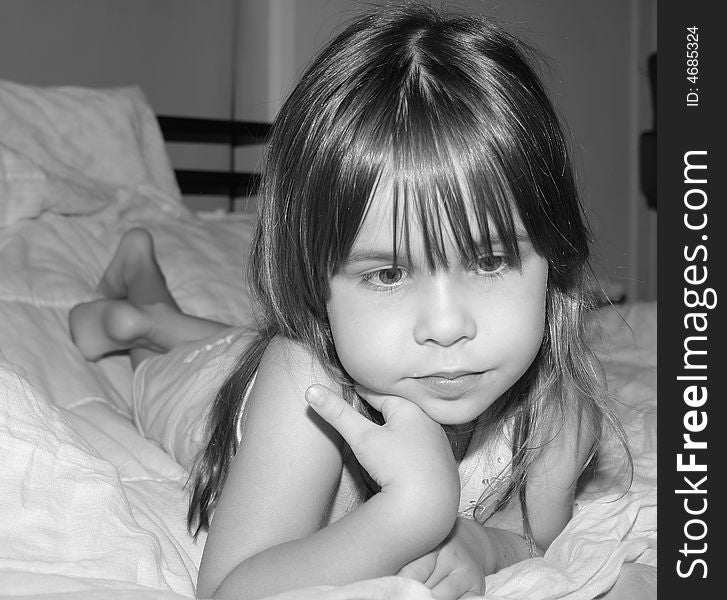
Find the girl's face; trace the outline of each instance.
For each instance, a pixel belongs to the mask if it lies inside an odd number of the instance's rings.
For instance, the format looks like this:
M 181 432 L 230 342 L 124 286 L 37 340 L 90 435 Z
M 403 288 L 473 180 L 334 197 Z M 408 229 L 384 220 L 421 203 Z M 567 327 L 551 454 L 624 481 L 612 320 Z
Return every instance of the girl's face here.
M 423 243 L 413 223 L 410 232 L 411 262 L 401 255 L 393 268 L 392 246 L 393 230 L 390 205 L 391 187 L 382 184 L 372 199 L 370 209 L 348 258 L 331 280 L 331 294 L 327 307 L 336 351 L 343 366 L 355 381 L 374 392 L 400 396 L 416 404 L 434 420 L 442 424 L 463 424 L 475 419 L 522 376 L 538 353 L 544 335 L 547 263 L 533 248 L 520 221 L 516 220 L 521 260 L 520 268 L 505 255 L 504 247 L 492 237 L 492 255 L 483 247 L 481 256 L 475 264 L 463 264 L 451 239 L 446 244 L 449 267 L 432 272 L 428 267 Z

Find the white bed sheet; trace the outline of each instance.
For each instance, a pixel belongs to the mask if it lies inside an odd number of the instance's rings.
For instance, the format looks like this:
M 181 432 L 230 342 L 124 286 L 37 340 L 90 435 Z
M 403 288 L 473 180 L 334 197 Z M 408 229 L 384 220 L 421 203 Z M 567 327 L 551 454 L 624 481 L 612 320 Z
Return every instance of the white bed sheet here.
M 194 542 L 185 529 L 187 472 L 162 449 L 135 429 L 130 414 L 131 369 L 127 358 L 115 357 L 88 364 L 72 344 L 67 327 L 67 311 L 76 303 L 96 297 L 95 287 L 123 231 L 139 224 L 151 230 L 172 292 L 186 311 L 232 323 L 250 321 L 250 304 L 243 280 L 244 262 L 250 241 L 252 216 L 200 219 L 181 207 L 152 113 L 137 90 L 114 90 L 93 104 L 83 90 L 45 90 L 0 84 L 0 206 L 6 219 L 0 230 L 0 507 L 0 596 L 50 598 L 191 598 L 205 535 Z M 611 588 L 623 563 L 637 562 L 655 568 L 656 522 L 656 304 L 649 303 L 604 310 L 594 317 L 593 335 L 630 437 L 636 468 L 634 484 L 626 494 L 605 486 L 613 465 L 606 460 L 598 477 L 580 493 L 574 518 L 543 558 L 525 561 L 488 578 L 487 599 L 591 598 Z M 365 598 L 431 598 L 424 586 L 394 576 L 343 587 L 300 590 L 281 596 L 290 600 Z M 38 148 L 28 147 L 28 129 L 1 127 L 12 118 L 38 123 L 33 107 L 41 106 L 49 122 L 75 118 L 77 127 L 33 129 Z M 127 159 L 107 179 L 103 168 L 82 169 L 78 166 L 109 151 L 109 132 L 115 136 L 114 152 L 136 153 L 148 160 Z M 16 209 L 35 190 L 44 196 L 30 212 Z M 83 144 L 61 144 L 80 128 L 84 131 Z

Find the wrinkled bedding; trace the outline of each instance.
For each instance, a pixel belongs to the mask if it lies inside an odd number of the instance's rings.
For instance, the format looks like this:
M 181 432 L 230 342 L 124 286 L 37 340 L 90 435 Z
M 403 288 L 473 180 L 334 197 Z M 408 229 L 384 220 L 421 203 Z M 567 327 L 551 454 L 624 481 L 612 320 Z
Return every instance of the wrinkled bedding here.
M 137 88 L 98 91 L 69 88 L 38 89 L 0 81 L 0 491 L 0 596 L 49 598 L 192 598 L 205 535 L 194 541 L 185 529 L 187 471 L 160 444 L 144 436 L 134 424 L 131 403 L 131 366 L 123 355 L 88 364 L 73 345 L 67 327 L 68 310 L 77 303 L 97 297 L 96 286 L 123 232 L 140 224 L 153 233 L 160 263 L 173 293 L 185 311 L 235 324 L 251 322 L 250 300 L 245 287 L 244 268 L 254 217 L 250 215 L 193 215 L 183 207 L 153 114 Z M 522 562 L 487 578 L 487 599 L 593 598 L 612 587 L 624 563 L 656 567 L 656 303 L 635 303 L 594 313 L 589 331 L 603 363 L 616 410 L 626 426 L 636 470 L 633 483 L 626 493 L 618 476 L 618 461 L 606 452 L 593 479 L 579 493 L 573 519 L 543 557 Z M 335 588 L 316 588 L 285 593 L 280 600 L 371 598 L 432 598 L 427 589 L 413 581 L 392 577 Z

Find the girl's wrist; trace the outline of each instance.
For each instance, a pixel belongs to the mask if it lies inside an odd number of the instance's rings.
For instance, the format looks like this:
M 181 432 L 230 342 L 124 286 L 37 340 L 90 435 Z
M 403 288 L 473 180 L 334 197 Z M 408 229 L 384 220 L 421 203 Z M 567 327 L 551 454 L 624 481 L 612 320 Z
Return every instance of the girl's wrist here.
M 455 524 L 459 499 L 459 494 L 444 490 L 439 490 L 433 494 L 423 494 L 420 489 L 413 489 L 404 486 L 393 489 L 383 489 L 370 500 L 378 499 L 379 502 L 386 504 L 388 510 L 394 511 L 398 518 L 395 526 L 403 531 L 405 539 L 412 541 L 414 537 L 420 539 L 422 545 L 427 547 L 422 552 L 427 552 L 443 541 L 451 532 Z

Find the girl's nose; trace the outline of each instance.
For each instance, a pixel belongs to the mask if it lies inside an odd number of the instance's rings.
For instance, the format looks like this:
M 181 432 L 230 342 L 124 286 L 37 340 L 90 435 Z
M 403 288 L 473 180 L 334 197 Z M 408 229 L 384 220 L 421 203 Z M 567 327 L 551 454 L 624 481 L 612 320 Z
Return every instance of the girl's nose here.
M 453 282 L 451 278 L 445 275 L 432 278 L 431 284 L 426 291 L 419 296 L 419 308 L 414 330 L 414 336 L 417 343 L 422 344 L 434 344 L 446 347 L 474 338 L 477 332 L 476 322 L 468 300 L 468 294 Z

